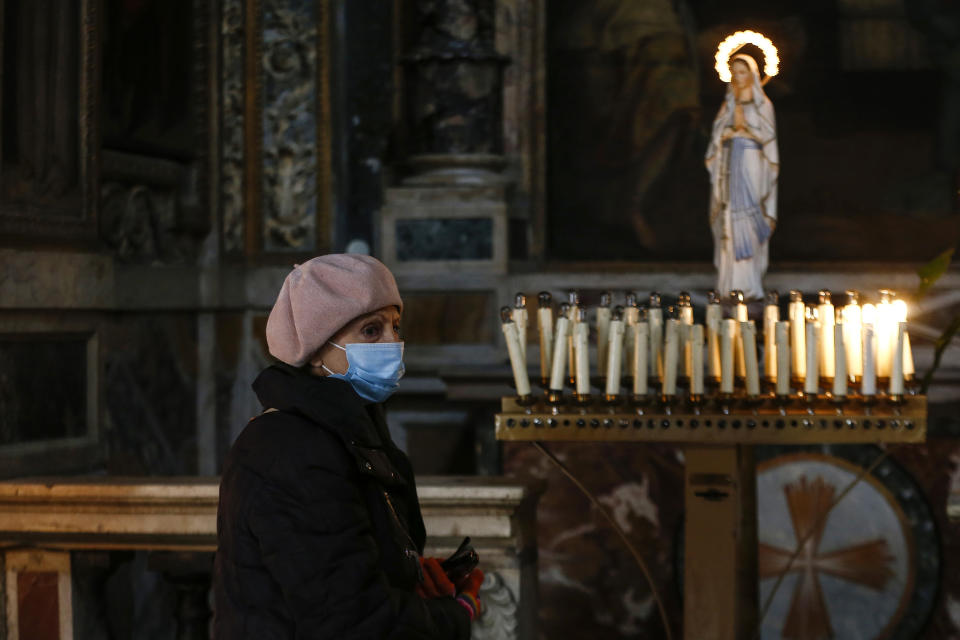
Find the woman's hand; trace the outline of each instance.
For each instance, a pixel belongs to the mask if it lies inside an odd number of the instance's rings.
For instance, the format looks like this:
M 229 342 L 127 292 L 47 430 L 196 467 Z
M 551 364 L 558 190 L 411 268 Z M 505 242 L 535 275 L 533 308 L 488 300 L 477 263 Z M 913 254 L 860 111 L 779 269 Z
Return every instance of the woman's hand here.
M 456 595 L 457 591 L 456 587 L 449 579 L 441 567 L 439 559 L 432 557 L 421 557 L 420 560 L 423 573 L 423 582 L 417 585 L 415 589 L 416 593 L 425 599 L 444 597 L 452 597 Z
M 469 592 L 476 596 L 484 579 L 484 574 L 481 569 L 475 568 L 466 576 L 456 584 L 457 593 Z
M 455 585 L 449 579 L 442 568 L 439 559 L 431 557 L 421 557 L 420 560 L 423 571 L 423 582 L 415 586 L 416 593 L 425 599 L 448 597 L 455 597 L 457 601 L 464 609 L 473 621 L 480 613 L 481 609 L 478 593 L 484 579 L 484 573 L 477 567 Z
M 472 621 L 481 613 L 481 605 L 478 597 L 478 593 L 484 579 L 484 574 L 480 569 L 475 568 L 457 584 L 457 600 L 467 611 L 470 615 Z

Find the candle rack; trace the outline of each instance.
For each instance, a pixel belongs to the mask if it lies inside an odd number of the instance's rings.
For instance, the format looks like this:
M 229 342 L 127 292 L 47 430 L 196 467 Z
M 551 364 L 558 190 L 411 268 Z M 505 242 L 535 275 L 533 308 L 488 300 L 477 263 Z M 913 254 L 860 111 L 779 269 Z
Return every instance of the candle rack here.
M 729 398 L 713 395 L 696 404 L 680 397 L 665 403 L 658 399 L 646 402 L 618 401 L 612 404 L 601 397 L 586 404 L 570 401 L 560 404 L 511 396 L 502 398 L 501 412 L 495 415 L 496 438 L 505 441 L 625 441 L 715 444 L 758 444 L 867 443 L 890 442 L 920 443 L 925 441 L 927 424 L 926 395 L 907 395 L 895 403 L 881 397 L 873 405 L 854 398 L 840 403 L 825 395 L 810 401 L 794 395 L 786 402 L 781 398 L 734 396 Z
M 756 477 L 753 444 L 807 445 L 824 443 L 843 444 L 920 443 L 926 440 L 927 398 L 923 395 L 836 398 L 827 394 L 783 396 L 709 393 L 699 396 L 649 396 L 631 399 L 598 397 L 586 403 L 553 392 L 544 397 L 504 397 L 495 418 L 496 438 L 501 441 L 637 442 L 671 443 L 683 446 L 685 463 L 685 500 L 684 639 L 709 637 L 724 640 L 751 637 L 758 621 Z
M 836 309 L 830 290 L 819 290 L 816 304 L 806 304 L 803 293 L 793 289 L 782 321 L 779 293 L 767 292 L 760 327 L 750 318 L 742 291 L 729 291 L 726 315 L 717 291 L 708 292 L 703 324 L 697 324 L 689 292 L 679 292 L 676 306 L 664 304 L 659 292 L 650 293 L 648 307 L 640 309 L 635 292 L 624 292 L 624 306 L 611 308 L 613 296 L 602 292 L 593 334 L 579 292 L 571 291 L 554 324 L 551 293 L 539 294 L 540 372 L 541 396 L 532 392 L 525 354 L 526 312 L 522 294 L 514 308 L 503 307 L 501 315 L 517 396 L 505 397 L 495 418 L 496 438 L 501 441 L 658 442 L 683 445 L 686 480 L 684 607 L 685 638 L 728 640 L 752 637 L 757 625 L 757 583 L 756 484 L 753 445 L 921 443 L 927 439 L 927 397 L 914 393 L 914 366 L 906 324 L 907 304 L 884 289 L 877 305 L 862 304 L 859 292 L 846 291 L 846 305 Z M 596 352 L 597 369 L 590 371 L 590 351 Z

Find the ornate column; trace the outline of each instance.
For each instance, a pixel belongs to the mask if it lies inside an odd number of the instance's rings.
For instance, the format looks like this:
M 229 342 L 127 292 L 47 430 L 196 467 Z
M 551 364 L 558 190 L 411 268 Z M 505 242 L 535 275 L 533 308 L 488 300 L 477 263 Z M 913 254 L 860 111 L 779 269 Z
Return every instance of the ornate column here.
M 507 59 L 495 51 L 494 0 L 421 0 L 416 3 L 416 35 L 412 49 L 402 60 L 404 81 L 405 129 L 407 155 L 401 187 L 387 190 L 381 221 L 381 254 L 390 266 L 402 273 L 415 273 L 430 269 L 466 267 L 474 271 L 505 272 L 507 259 L 506 180 L 500 173 L 504 167 L 502 121 L 503 84 L 501 75 Z
M 223 0 L 220 22 L 222 57 L 220 122 L 222 163 L 219 190 L 221 201 L 221 242 L 225 256 L 324 253 L 330 242 L 331 171 L 330 166 L 330 0 Z
M 507 59 L 496 52 L 494 45 L 494 0 L 448 0 L 440 2 L 421 0 L 416 5 L 419 34 L 416 46 L 403 60 L 406 91 L 406 114 L 411 154 L 407 162 L 414 174 L 405 180 L 405 184 L 474 184 L 497 183 L 504 163 L 502 125 L 502 70 Z

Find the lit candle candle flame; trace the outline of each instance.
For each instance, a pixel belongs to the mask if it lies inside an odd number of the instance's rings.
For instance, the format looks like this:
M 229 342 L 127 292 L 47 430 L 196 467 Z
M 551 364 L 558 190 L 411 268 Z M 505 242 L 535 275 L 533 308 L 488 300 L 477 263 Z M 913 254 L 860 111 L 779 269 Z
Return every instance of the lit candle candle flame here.
M 886 379 L 890 377 L 893 363 L 894 343 L 896 339 L 896 321 L 894 316 L 893 293 L 888 290 L 880 290 L 881 301 L 877 306 L 876 330 L 877 348 L 877 377 Z
M 902 372 L 906 380 L 911 380 L 915 372 L 909 334 L 905 327 L 903 337 Z M 907 305 L 905 301 L 897 298 L 892 304 L 893 314 L 896 323 L 903 323 L 907 322 Z
M 896 322 L 907 322 L 907 305 L 905 301 L 901 299 L 897 299 L 892 302 L 892 309 L 893 317 Z
M 847 291 L 848 302 L 842 309 L 842 321 L 844 329 L 844 343 L 846 351 L 845 355 L 848 375 L 852 380 L 859 381 L 862 376 L 862 315 L 858 291 Z

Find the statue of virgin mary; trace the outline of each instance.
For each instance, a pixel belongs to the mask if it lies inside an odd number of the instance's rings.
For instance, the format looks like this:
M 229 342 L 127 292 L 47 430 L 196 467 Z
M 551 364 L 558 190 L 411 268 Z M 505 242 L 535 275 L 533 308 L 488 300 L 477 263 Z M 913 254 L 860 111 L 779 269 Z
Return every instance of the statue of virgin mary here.
M 762 279 L 768 265 L 768 243 L 777 220 L 777 184 L 779 169 L 779 159 L 773 105 L 763 91 L 756 61 L 750 56 L 739 54 L 732 57 L 730 64 L 732 75 L 724 101 L 713 123 L 711 139 L 706 154 L 706 165 L 711 179 L 710 222 L 714 240 L 714 264 L 718 271 L 717 290 L 724 292 L 740 289 L 747 299 L 763 299 Z

